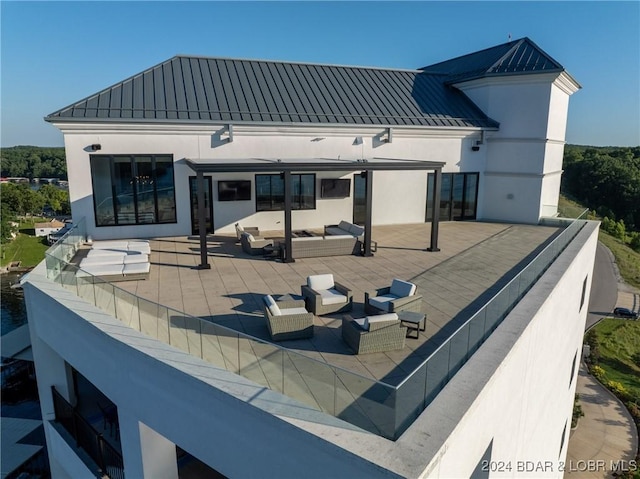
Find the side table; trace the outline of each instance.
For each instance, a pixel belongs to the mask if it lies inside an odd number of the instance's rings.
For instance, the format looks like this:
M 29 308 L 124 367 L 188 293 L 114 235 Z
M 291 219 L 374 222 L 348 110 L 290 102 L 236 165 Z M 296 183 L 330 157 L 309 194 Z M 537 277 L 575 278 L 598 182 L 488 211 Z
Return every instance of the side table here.
M 426 314 L 418 312 L 406 311 L 401 311 L 397 313 L 399 319 L 407 328 L 407 332 L 406 337 L 415 339 L 419 339 L 419 331 L 426 331 Z M 412 332 L 415 332 L 415 336 L 412 336 Z

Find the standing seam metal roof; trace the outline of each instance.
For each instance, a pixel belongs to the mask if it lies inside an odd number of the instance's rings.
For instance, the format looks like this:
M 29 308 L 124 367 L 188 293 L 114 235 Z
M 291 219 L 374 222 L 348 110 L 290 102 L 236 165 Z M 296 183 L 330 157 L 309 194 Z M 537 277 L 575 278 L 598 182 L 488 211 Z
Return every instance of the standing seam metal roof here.
M 445 84 L 446 76 L 421 71 L 251 60 L 177 56 L 49 115 L 46 121 L 203 121 L 236 123 L 351 124 L 363 125 L 496 128 L 499 124 L 488 117 L 460 91 Z
M 526 73 L 557 72 L 563 72 L 564 68 L 528 38 L 524 38 L 428 66 L 421 69 L 426 72 L 446 75 L 446 84 L 450 84 L 473 79 L 492 76 L 502 76 Z

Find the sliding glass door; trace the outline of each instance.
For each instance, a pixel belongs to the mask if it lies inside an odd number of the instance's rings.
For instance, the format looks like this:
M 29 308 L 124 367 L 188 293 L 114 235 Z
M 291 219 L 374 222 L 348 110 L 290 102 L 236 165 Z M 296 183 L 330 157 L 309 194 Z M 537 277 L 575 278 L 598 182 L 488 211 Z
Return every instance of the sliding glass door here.
M 478 179 L 480 173 L 443 173 L 442 178 L 439 216 L 440 221 L 449 221 L 453 220 L 458 221 L 476 219 L 477 211 Z M 427 210 L 426 221 L 432 221 L 433 215 L 433 209 L 432 198 L 434 183 L 434 173 L 429 173 L 427 183 Z

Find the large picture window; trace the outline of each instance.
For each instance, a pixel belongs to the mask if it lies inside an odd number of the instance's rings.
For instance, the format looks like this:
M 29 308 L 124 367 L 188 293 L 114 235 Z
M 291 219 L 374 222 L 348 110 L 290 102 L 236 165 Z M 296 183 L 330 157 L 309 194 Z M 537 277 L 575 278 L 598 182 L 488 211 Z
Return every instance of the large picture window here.
M 256 175 L 256 211 L 273 211 L 284 210 L 284 179 L 279 175 Z M 296 210 L 311 209 L 315 209 L 316 205 L 316 185 L 315 174 L 291 174 L 292 209 Z
M 90 160 L 96 226 L 134 225 L 147 224 L 176 223 L 175 188 L 173 166 L 173 157 L 169 155 L 91 155 Z

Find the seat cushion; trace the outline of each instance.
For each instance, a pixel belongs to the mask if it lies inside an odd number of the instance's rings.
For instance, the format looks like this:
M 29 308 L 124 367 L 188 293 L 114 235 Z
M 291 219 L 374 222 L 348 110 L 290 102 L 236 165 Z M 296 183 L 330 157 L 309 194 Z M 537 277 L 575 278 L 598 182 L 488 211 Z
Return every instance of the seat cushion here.
M 353 236 L 359 236 L 363 234 L 364 234 L 364 227 L 357 225 L 354 224 L 350 226 L 349 231 Z
M 389 293 L 398 297 L 406 297 L 411 296 L 415 293 L 416 289 L 416 285 L 415 284 L 397 279 L 393 279 L 390 289 Z
M 338 227 L 344 230 L 345 231 L 349 232 L 352 225 L 352 224 L 346 221 L 343 220 L 339 223 Z
M 329 235 L 344 235 L 346 231 L 336 226 L 330 226 L 325 229 L 326 234 Z
M 334 289 L 330 289 L 326 290 L 321 290 L 317 291 L 321 297 L 321 305 L 327 305 L 340 304 L 347 303 L 348 299 L 347 296 L 341 293 Z
M 297 307 L 295 308 L 290 308 L 282 309 L 280 310 L 281 314 L 280 315 L 284 316 L 302 314 L 306 314 L 309 312 L 303 307 Z
M 328 274 L 312 275 L 307 278 L 307 286 L 317 292 L 324 290 L 328 290 L 334 288 L 334 281 L 333 274 Z
M 147 261 L 146 263 L 125 264 L 123 268 L 123 274 L 142 274 L 150 272 L 150 265 Z
M 398 298 L 397 296 L 389 294 L 385 295 L 374 297 L 369 297 L 369 303 L 373 306 L 381 310 L 386 311 L 390 311 L 390 302 Z
M 369 323 L 373 323 L 387 321 L 397 320 L 399 319 L 397 314 L 395 313 L 388 313 L 384 314 L 376 315 L 366 317 Z
M 269 310 L 272 316 L 279 316 L 282 314 L 280 309 L 273 297 L 271 295 L 267 295 L 263 297 L 263 300 L 265 304 Z

